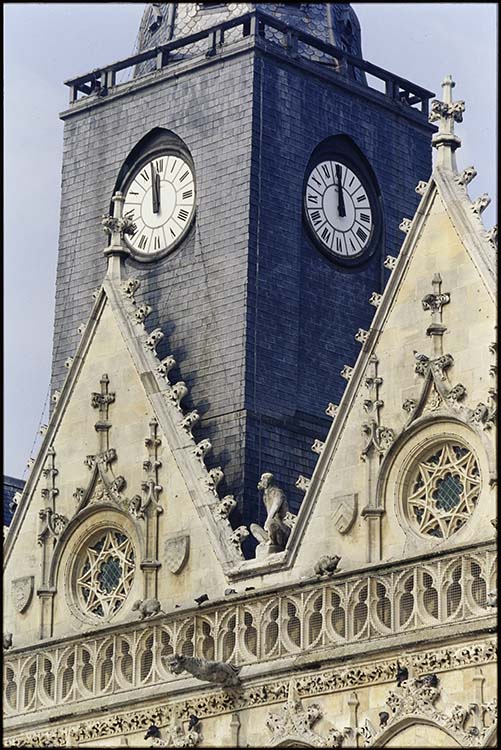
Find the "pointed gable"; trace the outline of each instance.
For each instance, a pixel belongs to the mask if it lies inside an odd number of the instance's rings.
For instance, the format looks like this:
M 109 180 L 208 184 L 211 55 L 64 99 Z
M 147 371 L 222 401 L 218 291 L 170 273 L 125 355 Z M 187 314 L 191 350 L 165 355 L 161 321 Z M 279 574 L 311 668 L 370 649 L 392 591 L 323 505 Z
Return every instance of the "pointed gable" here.
M 61 637 L 93 622 L 96 627 L 137 618 L 133 603 L 148 598 L 158 599 L 164 611 L 194 605 L 193 597 L 204 592 L 211 599 L 223 596 L 226 570 L 242 558 L 238 537 L 235 541 L 228 516 L 235 504 L 231 497 L 221 501 L 216 488 L 223 475 L 219 467 L 207 469 L 204 460 L 211 447 L 207 440 L 197 445 L 191 431 L 199 416 L 194 411 L 186 415 L 181 405 L 187 390 L 183 382 L 169 383 L 168 373 L 175 363 L 171 356 L 160 362 L 154 349 L 163 334 L 158 329 L 148 334 L 144 322 L 152 308 L 134 299 L 140 282 L 109 276 L 96 296 L 94 307 L 60 394 L 47 431 L 7 539 L 5 571 L 15 590 L 30 587 L 29 601 L 24 607 L 7 607 L 6 630 L 16 633 L 16 646 L 49 636 Z M 16 571 L 20 570 L 27 582 L 20 585 Z
M 289 561 L 310 572 L 321 554 L 341 554 L 343 570 L 378 561 L 395 559 L 492 537 L 491 519 L 496 515 L 493 488 L 495 480 L 494 446 L 496 350 L 495 257 L 496 228 L 486 233 L 480 215 L 489 201 L 487 195 L 471 201 L 466 187 L 476 173 L 472 167 L 459 174 L 451 154 L 442 153 L 430 181 L 416 186 L 422 198 L 413 220 L 404 219 L 400 228 L 407 234 L 398 258 L 387 258 L 385 265 L 392 271 L 384 295 L 373 294 L 370 301 L 377 309 L 370 330 L 355 333 L 363 348 L 354 367 L 346 366 L 342 374 L 348 381 L 340 406 L 330 404 L 326 412 L 335 419 L 324 445 L 317 441 L 313 448 L 320 456 L 311 481 L 300 480 L 307 492 L 288 546 Z M 441 126 L 436 148 L 451 149 L 449 138 L 459 139 Z M 456 111 L 449 98 L 449 112 Z

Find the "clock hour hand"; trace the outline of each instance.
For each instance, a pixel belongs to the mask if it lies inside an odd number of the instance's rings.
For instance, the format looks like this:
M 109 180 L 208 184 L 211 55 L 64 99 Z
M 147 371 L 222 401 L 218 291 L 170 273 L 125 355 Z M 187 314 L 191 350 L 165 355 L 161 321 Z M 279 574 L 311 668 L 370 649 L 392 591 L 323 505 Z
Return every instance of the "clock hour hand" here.
M 152 207 L 153 213 L 158 213 L 160 209 L 160 177 L 158 173 L 155 169 L 152 162 L 151 167 L 152 189 Z
M 340 217 L 346 217 L 346 212 L 343 193 L 342 182 L 342 169 L 340 164 L 336 164 L 336 173 L 338 192 L 338 212 Z

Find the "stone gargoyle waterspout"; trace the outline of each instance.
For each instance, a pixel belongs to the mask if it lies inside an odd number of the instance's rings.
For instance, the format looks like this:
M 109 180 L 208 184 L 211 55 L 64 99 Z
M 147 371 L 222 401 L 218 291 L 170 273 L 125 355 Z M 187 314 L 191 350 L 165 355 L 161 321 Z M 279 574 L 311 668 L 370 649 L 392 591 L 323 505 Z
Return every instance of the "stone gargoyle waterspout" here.
M 187 671 L 199 680 L 217 683 L 226 687 L 236 687 L 240 685 L 240 680 L 239 673 L 241 668 L 225 662 L 205 660 L 200 658 L 175 654 L 167 659 L 167 665 L 172 673 L 177 674 Z

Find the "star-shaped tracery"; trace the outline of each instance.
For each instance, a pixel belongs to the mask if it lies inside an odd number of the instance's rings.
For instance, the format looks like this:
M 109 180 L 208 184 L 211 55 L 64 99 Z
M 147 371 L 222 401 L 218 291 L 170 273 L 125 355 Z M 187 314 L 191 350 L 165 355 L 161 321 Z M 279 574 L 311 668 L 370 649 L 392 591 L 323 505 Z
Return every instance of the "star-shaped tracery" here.
M 98 536 L 85 550 L 83 558 L 80 564 L 76 583 L 80 604 L 86 612 L 101 618 L 108 618 L 115 614 L 123 604 L 131 588 L 135 570 L 134 552 L 131 541 L 125 534 L 115 529 L 111 529 Z
M 428 453 L 419 462 L 413 473 L 409 487 L 411 493 L 407 500 L 409 514 L 422 535 L 447 538 L 460 529 L 470 517 L 476 505 L 480 489 L 480 476 L 477 462 L 472 452 L 464 446 L 454 443 L 448 442 Z

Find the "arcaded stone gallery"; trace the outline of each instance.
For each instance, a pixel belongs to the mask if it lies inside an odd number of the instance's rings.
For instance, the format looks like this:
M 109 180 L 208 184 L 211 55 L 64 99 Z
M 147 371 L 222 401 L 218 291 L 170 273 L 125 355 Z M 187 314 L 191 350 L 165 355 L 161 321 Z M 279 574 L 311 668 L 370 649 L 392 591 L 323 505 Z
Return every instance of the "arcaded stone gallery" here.
M 468 113 L 447 70 L 436 71 L 438 95 L 362 59 L 360 24 L 350 5 L 339 3 L 190 3 L 146 5 L 135 55 L 69 81 L 64 137 L 50 421 L 4 540 L 4 744 L 9 747 L 496 747 L 496 676 L 496 228 L 485 229 L 481 216 L 490 198 L 474 193 L 475 168 L 461 162 L 461 121 Z

